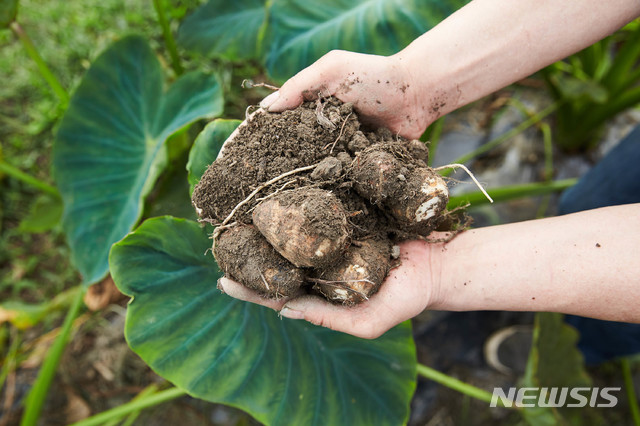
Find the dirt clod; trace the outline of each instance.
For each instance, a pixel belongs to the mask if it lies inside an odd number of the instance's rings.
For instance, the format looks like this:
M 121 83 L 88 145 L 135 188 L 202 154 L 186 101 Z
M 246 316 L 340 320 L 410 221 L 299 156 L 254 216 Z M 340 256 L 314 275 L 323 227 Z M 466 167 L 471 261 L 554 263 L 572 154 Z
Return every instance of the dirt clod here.
M 405 139 L 384 128 L 372 130 L 361 124 L 351 104 L 328 98 L 305 103 L 296 109 L 274 114 L 260 110 L 241 126 L 224 148 L 224 154 L 211 164 L 194 190 L 192 201 L 202 220 L 225 225 L 214 236 L 214 254 L 220 265 L 231 277 L 266 296 L 275 298 L 299 293 L 301 288 L 324 295 L 331 301 L 347 304 L 361 303 L 375 293 L 389 271 L 393 244 L 399 241 L 427 235 L 443 223 L 444 211 L 448 198 L 447 187 L 441 177 L 427 166 L 428 149 L 424 143 Z

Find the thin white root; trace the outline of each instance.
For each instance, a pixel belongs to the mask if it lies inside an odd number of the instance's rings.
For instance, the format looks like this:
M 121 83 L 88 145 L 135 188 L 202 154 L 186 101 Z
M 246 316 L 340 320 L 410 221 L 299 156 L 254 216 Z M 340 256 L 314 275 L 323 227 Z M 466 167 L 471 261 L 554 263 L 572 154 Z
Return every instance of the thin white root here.
M 247 89 L 245 88 L 263 87 L 276 91 L 280 89 L 276 86 L 271 85 L 266 83 L 256 83 L 249 79 L 244 79 L 241 84 L 241 87 Z
M 259 192 L 266 187 L 282 179 L 291 175 L 313 169 L 318 166 L 319 163 L 316 164 L 295 169 L 282 174 L 264 183 L 259 186 L 253 191 L 242 201 L 235 207 L 227 217 L 221 224 L 222 227 L 227 224 L 235 214 L 239 208 L 247 203 Z
M 217 241 L 219 236 L 222 232 L 223 230 L 231 228 L 237 225 L 237 221 L 227 225 L 222 226 L 222 225 L 216 227 L 213 232 L 211 236 L 211 238 L 213 241 L 212 247 L 211 249 L 215 256 L 215 249 Z
M 348 120 L 352 113 L 350 112 L 344 120 L 342 125 L 338 136 L 335 140 L 331 146 L 330 152 L 328 153 L 332 154 L 333 150 L 335 147 L 337 143 L 343 135 L 343 132 L 346 124 Z M 329 145 L 328 143 L 327 145 L 322 148 L 325 149 L 330 146 Z
M 245 113 L 245 121 L 248 121 L 250 118 L 251 114 L 261 107 L 257 106 L 258 105 L 250 105 L 246 108 Z M 250 110 L 255 109 L 252 111 Z
M 270 291 L 270 288 L 266 280 L 266 279 L 261 271 L 259 271 L 260 275 L 261 278 L 267 290 Z
M 255 198 L 257 199 L 255 200 L 260 202 L 268 199 L 271 198 L 276 195 L 282 191 L 289 185 L 296 182 L 297 178 L 295 178 L 291 180 L 286 182 L 279 188 L 277 190 L 270 194 L 260 198 Z M 250 211 L 254 209 L 252 207 L 252 209 Z
M 240 207 L 246 204 L 259 192 L 266 187 L 282 179 L 291 175 L 313 169 L 313 168 L 317 167 L 318 163 L 316 164 L 295 169 L 282 174 L 264 183 L 259 186 L 247 196 L 244 200 L 237 204 L 231 212 L 219 226 L 213 231 L 212 237 L 214 241 L 214 246 L 217 238 L 223 230 L 236 224 L 235 222 L 227 227 L 227 224 L 233 217 Z
M 461 168 L 470 176 L 473 181 L 489 201 L 492 203 L 494 202 L 493 200 L 472 173 L 465 165 L 457 163 L 453 163 L 455 164 L 450 164 L 438 167 L 433 169 L 435 171 L 439 171 L 444 169 L 453 168 Z
M 318 122 L 322 127 L 327 128 L 331 131 L 335 130 L 336 128 L 335 124 L 328 119 L 323 113 L 324 105 L 319 97 L 316 101 L 316 110 L 315 110 Z

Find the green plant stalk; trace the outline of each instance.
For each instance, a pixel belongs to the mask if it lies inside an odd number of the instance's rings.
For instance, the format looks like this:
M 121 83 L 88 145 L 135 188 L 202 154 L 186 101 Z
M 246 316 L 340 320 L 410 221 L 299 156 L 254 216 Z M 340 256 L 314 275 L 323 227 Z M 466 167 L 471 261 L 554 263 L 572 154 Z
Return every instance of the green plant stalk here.
M 181 63 L 179 55 L 177 51 L 177 46 L 164 11 L 161 0 L 153 0 L 153 2 L 163 34 L 168 51 L 171 58 L 172 67 L 176 75 L 180 75 L 185 71 Z
M 11 29 L 21 41 L 27 53 L 36 64 L 41 75 L 62 103 L 66 106 L 69 101 L 69 96 L 67 92 L 49 68 L 46 63 L 37 50 L 31 39 L 20 25 L 15 21 L 10 24 Z
M 546 123 L 539 123 L 539 127 L 543 136 L 544 156 L 545 163 L 544 180 L 547 183 L 551 183 L 553 176 L 553 157 L 552 134 L 551 127 Z M 547 195 L 542 201 L 535 217 L 540 218 L 544 217 L 550 202 L 550 195 Z
M 83 304 L 83 297 L 86 291 L 85 287 L 81 287 L 77 292 L 71 306 L 68 311 L 60 332 L 54 343 L 50 349 L 41 367 L 38 375 L 25 401 L 25 408 L 20 425 L 23 426 L 36 426 L 44 403 L 51 384 L 55 375 L 58 365 L 68 342 L 71 332 L 74 319 L 77 317 Z
M 460 157 L 453 162 L 454 163 L 464 164 L 475 157 L 491 150 L 498 146 L 504 142 L 522 132 L 531 126 L 537 123 L 557 109 L 560 104 L 559 102 L 555 102 L 537 114 L 526 120 L 514 128 L 490 141 L 476 149 Z M 444 170 L 441 174 L 444 176 L 448 176 L 452 171 L 452 169 Z
M 187 395 L 186 391 L 175 387 L 159 392 L 155 393 L 146 397 L 134 400 L 109 410 L 75 423 L 70 426 L 93 426 L 100 425 L 112 419 L 121 418 L 127 414 L 139 411 L 168 401 Z
M 506 186 L 487 190 L 490 196 L 497 202 L 538 195 L 542 195 L 564 190 L 572 186 L 577 182 L 577 178 L 570 178 L 568 179 L 559 180 L 548 182 L 543 182 L 523 184 Z M 475 191 L 469 193 L 450 197 L 448 206 L 455 207 L 465 203 L 469 203 L 473 206 L 490 203 L 481 191 Z
M 562 111 L 563 117 L 576 117 L 576 122 L 569 123 L 568 119 L 559 120 L 557 121 L 567 123 L 558 130 L 559 135 L 558 140 L 565 149 L 574 150 L 580 147 L 583 142 L 593 136 L 598 134 L 600 128 L 607 120 L 613 117 L 617 114 L 640 103 L 640 87 L 634 87 L 619 93 L 613 94 L 610 101 L 605 104 L 598 105 L 594 105 L 588 108 L 582 108 L 584 111 Z
M 553 151 L 552 136 L 551 127 L 546 123 L 540 123 L 540 129 L 543 136 L 545 168 L 544 166 L 544 177 L 546 182 L 550 182 L 553 177 Z
M 20 333 L 16 330 L 12 338 L 11 344 L 8 350 L 7 355 L 4 360 L 2 369 L 0 372 L 0 389 L 2 389 L 7 378 L 11 371 L 15 369 L 18 350 L 22 341 Z
M 449 376 L 422 364 L 417 364 L 417 370 L 418 374 L 426 378 L 476 399 L 490 403 L 492 399 L 492 394 L 484 390 Z M 500 399 L 498 399 L 498 403 L 500 406 L 508 408 L 504 405 Z M 517 409 L 515 405 L 509 408 Z
M 0 159 L 0 173 L 4 173 L 12 177 L 22 181 L 44 192 L 56 197 L 60 197 L 58 190 L 54 187 L 30 175 L 11 165 Z
M 127 414 L 123 414 L 122 417 L 114 418 L 108 421 L 103 423 L 102 426 L 117 426 L 119 423 L 122 426 L 129 426 L 134 423 L 142 410 L 138 410 Z M 138 393 L 130 402 L 138 401 L 156 393 L 157 393 L 159 387 L 155 384 L 151 384 Z M 127 416 L 125 420 L 121 418 Z
M 629 359 L 627 358 L 622 358 L 621 362 L 622 372 L 626 390 L 629 405 L 633 421 L 635 426 L 640 426 L 640 408 L 638 404 L 638 399 L 634 387 Z
M 640 30 L 635 30 L 625 42 L 621 49 L 618 52 L 612 65 L 603 79 L 603 86 L 612 88 L 615 93 L 626 88 L 635 83 L 635 79 L 629 79 L 630 72 L 640 56 Z
M 439 140 L 441 136 L 444 124 L 444 117 L 441 117 L 431 125 L 428 133 L 429 145 L 428 144 L 429 152 L 428 165 L 431 166 L 436 154 L 438 146 Z
M 616 114 L 626 109 L 634 106 L 640 102 L 640 87 L 634 87 L 616 95 L 610 101 L 598 108 L 593 108 L 586 113 L 581 120 L 581 123 L 591 123 L 591 121 L 584 121 L 587 120 L 593 120 L 594 123 L 599 124 L 604 123 L 607 119 L 612 117 Z

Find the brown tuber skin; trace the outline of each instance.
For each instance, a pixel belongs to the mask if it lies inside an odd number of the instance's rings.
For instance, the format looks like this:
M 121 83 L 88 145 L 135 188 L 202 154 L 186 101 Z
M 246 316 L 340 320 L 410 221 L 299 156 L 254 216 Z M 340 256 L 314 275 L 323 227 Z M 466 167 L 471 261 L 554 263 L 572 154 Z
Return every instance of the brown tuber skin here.
M 304 273 L 297 268 L 275 251 L 255 227 L 247 225 L 239 225 L 224 231 L 220 236 L 214 248 L 214 255 L 219 265 L 226 275 L 241 282 L 246 286 L 269 298 L 289 297 L 295 295 L 304 281 Z
M 261 202 L 253 212 L 252 220 L 256 227 L 281 255 L 299 267 L 308 267 L 319 268 L 330 264 L 336 260 L 348 245 L 349 233 L 347 217 L 341 202 L 330 192 L 318 189 L 301 188 L 296 190 L 282 193 Z
M 357 304 L 366 300 L 378 290 L 390 268 L 391 245 L 389 241 L 367 240 L 350 247 L 341 261 L 334 266 L 327 269 L 319 276 L 309 280 L 316 283 L 314 288 L 331 301 L 351 305 Z
M 417 162 L 411 167 L 406 166 L 397 158 L 410 155 L 404 148 L 397 146 L 390 149 L 391 143 L 384 147 L 375 145 L 357 155 L 351 172 L 355 182 L 354 187 L 358 193 L 375 204 L 383 204 L 389 209 L 402 229 L 425 236 L 434 230 L 438 226 L 448 201 L 448 188 L 442 177 L 431 169 L 425 166 L 423 161 Z
M 405 188 L 405 196 L 394 203 L 390 198 L 387 203 L 393 215 L 404 229 L 426 236 L 439 226 L 442 216 L 448 202 L 448 188 L 441 176 L 429 168 L 418 168 L 409 173 Z

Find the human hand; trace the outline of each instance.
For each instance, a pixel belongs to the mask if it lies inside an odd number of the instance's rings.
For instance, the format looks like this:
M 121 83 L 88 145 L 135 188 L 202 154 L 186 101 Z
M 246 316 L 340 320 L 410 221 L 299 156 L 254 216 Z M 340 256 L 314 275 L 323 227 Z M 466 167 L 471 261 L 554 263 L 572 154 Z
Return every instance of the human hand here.
M 325 55 L 313 64 L 292 77 L 277 91 L 265 98 L 260 105 L 271 112 L 279 112 L 299 106 L 302 102 L 332 95 L 344 102 L 352 102 L 360 120 L 378 127 L 387 127 L 393 132 L 411 139 L 418 139 L 429 124 L 437 118 L 437 111 L 425 111 L 417 85 L 399 55 L 387 57 L 334 50 Z
M 267 299 L 244 286 L 227 278 L 221 278 L 218 285 L 222 291 L 235 298 L 265 306 L 280 312 L 281 316 L 293 319 L 303 319 L 312 323 L 359 337 L 370 339 L 377 338 L 396 325 L 417 315 L 437 300 L 438 294 L 437 276 L 439 268 L 434 259 L 434 247 L 440 247 L 440 244 L 430 244 L 423 241 L 411 241 L 400 244 L 400 266 L 392 269 L 378 291 L 366 301 L 354 306 L 344 306 L 333 304 L 318 296 L 307 295 L 286 299 Z

